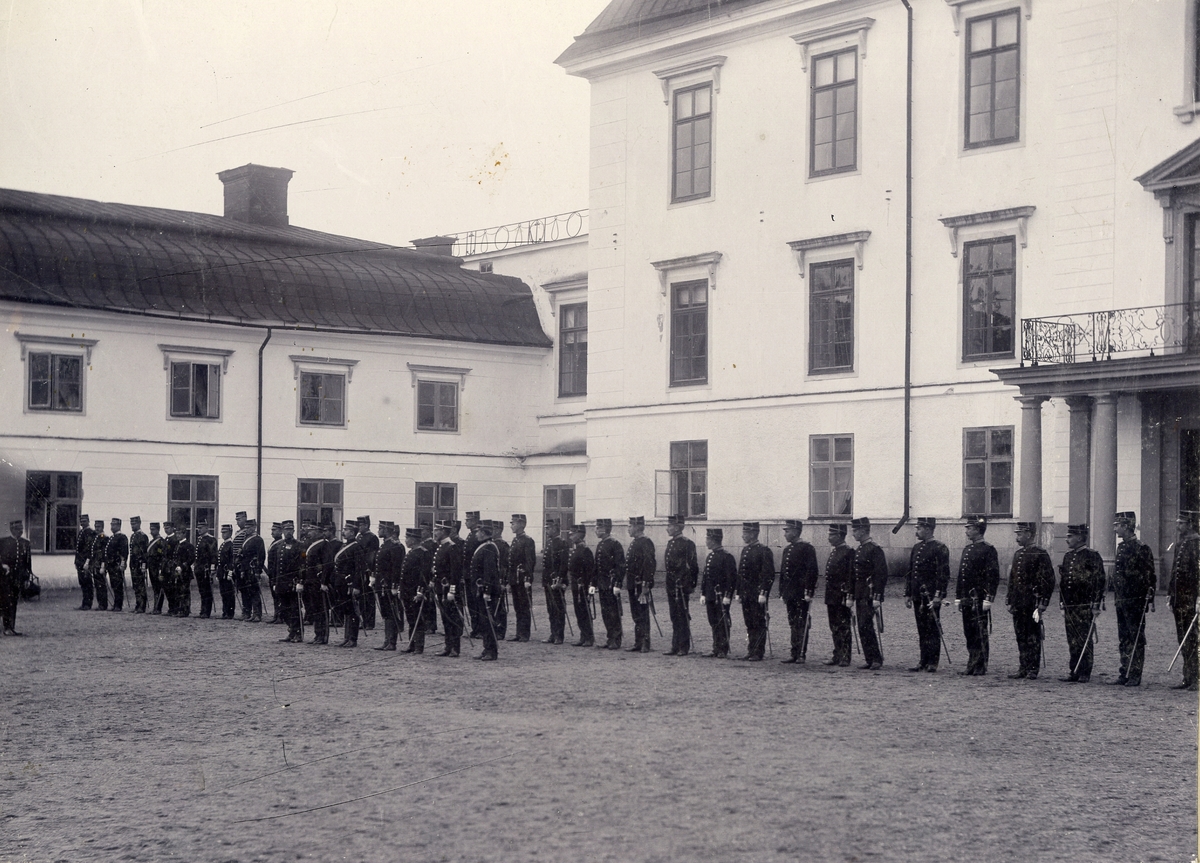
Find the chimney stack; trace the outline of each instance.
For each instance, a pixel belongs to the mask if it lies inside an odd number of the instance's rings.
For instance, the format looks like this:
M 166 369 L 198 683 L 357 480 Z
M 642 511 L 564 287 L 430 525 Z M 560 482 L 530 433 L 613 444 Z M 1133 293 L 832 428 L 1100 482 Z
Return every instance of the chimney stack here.
M 289 225 L 287 210 L 287 186 L 294 172 L 285 168 L 275 168 L 252 164 L 247 164 L 240 167 L 219 172 L 218 177 L 224 185 L 224 217 L 251 224 L 283 227 Z
M 458 238 L 451 236 L 434 236 L 423 238 L 415 239 L 411 241 L 414 247 L 424 252 L 445 256 L 453 256 L 453 246 Z

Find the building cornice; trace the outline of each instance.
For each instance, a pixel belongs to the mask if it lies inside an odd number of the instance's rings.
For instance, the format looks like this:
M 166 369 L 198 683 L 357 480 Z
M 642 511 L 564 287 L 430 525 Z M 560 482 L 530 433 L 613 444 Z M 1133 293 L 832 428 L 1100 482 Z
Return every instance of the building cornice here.
M 1185 388 L 1194 390 L 1200 383 L 1200 354 L 1179 353 L 1163 356 L 1126 358 L 1111 360 L 990 369 L 1005 384 L 1018 387 L 1022 396 L 1056 398 L 1104 393 L 1128 393 Z

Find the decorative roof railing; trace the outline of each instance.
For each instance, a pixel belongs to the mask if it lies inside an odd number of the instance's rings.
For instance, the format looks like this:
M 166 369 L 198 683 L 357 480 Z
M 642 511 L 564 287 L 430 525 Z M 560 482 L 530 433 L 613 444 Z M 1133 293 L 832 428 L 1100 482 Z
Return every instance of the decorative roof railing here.
M 584 209 L 503 225 L 448 235 L 455 239 L 451 253 L 460 257 L 496 252 L 523 246 L 534 245 L 583 236 L 588 232 L 588 210 Z
M 1022 364 L 1061 364 L 1112 359 L 1117 356 L 1153 356 L 1197 349 L 1200 345 L 1200 301 L 1159 306 L 1150 306 L 1027 319 L 1022 322 Z

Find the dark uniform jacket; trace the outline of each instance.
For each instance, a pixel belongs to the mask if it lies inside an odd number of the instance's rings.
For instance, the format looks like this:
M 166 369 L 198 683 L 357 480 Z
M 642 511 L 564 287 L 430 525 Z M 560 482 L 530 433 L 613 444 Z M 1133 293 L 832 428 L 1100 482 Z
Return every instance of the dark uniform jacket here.
M 514 537 L 510 547 L 509 558 L 509 583 L 514 586 L 520 587 L 527 578 L 531 580 L 532 575 L 536 569 L 537 561 L 536 548 L 534 540 L 526 534 Z
M 664 562 L 666 589 L 670 592 L 677 590 L 689 596 L 696 587 L 699 569 L 695 542 L 681 535 L 669 539 L 664 552 Z
M 366 581 L 366 553 L 361 544 L 354 541 L 345 543 L 336 553 L 334 559 L 334 573 L 331 585 L 333 590 L 341 597 L 349 597 L 354 590 L 362 591 Z
M 494 538 L 492 541 L 497 549 L 502 583 L 507 583 L 510 570 L 510 564 L 511 548 L 509 543 L 499 538 Z
M 163 578 L 170 578 L 174 577 L 174 569 L 176 565 L 176 558 L 178 549 L 182 534 L 177 533 L 172 535 L 168 535 L 162 538 L 161 546 L 162 550 L 162 568 L 160 571 Z
M 463 553 L 464 569 L 464 575 L 469 574 L 475 552 L 480 544 L 476 538 L 474 530 L 469 530 L 467 537 L 464 539 L 457 537 L 451 537 L 459 546 Z
M 240 548 L 240 552 L 238 556 L 238 568 L 243 577 L 249 580 L 257 579 L 264 566 L 266 558 L 266 548 L 261 535 L 254 534 L 246 538 Z
M 702 576 L 700 589 L 707 602 L 719 603 L 723 597 L 730 597 L 735 591 L 737 583 L 737 564 L 732 555 L 723 548 L 718 548 L 708 552 Z
M 110 537 L 105 547 L 105 560 L 106 568 L 111 571 L 124 572 L 129 552 L 128 537 L 122 533 L 117 532 Z
M 421 544 L 417 544 L 411 549 L 407 550 L 401 565 L 401 589 L 402 597 L 407 601 L 413 601 L 418 590 L 424 591 L 428 588 L 432 575 L 432 557 L 428 548 Z
M 906 580 L 905 597 L 920 601 L 927 599 L 943 598 L 947 595 L 950 572 L 948 547 L 936 539 L 917 541 L 911 550 L 909 568 Z
M 296 586 L 303 583 L 304 548 L 294 537 L 290 540 L 285 537 L 272 547 L 277 552 L 276 589 L 281 592 L 294 591 Z
M 1035 607 L 1047 605 L 1053 593 L 1055 581 L 1053 566 L 1048 553 L 1040 547 L 1031 545 L 1026 547 L 1019 547 L 1014 554 L 1009 577 L 1007 604 L 1017 610 L 1032 611 Z
M 364 530 L 357 535 L 356 540 L 364 550 L 364 560 L 365 570 L 368 579 L 376 575 L 376 560 L 381 544 L 379 537 L 370 530 Z
M 782 550 L 779 574 L 780 597 L 789 602 L 803 600 L 809 593 L 814 595 L 819 575 L 819 570 L 814 547 L 801 539 L 784 546 Z
M 568 573 L 571 585 L 576 591 L 585 591 L 595 583 L 595 559 L 592 551 L 583 543 L 578 543 L 571 550 L 568 565 Z
M 653 588 L 656 565 L 656 556 L 653 542 L 648 537 L 640 536 L 633 539 L 630 543 L 626 559 L 626 587 L 632 599 L 635 595 L 639 588 L 646 590 Z
M 457 544 L 451 539 L 446 539 L 437 544 L 433 557 L 432 570 L 432 580 L 439 599 L 444 599 L 450 587 L 454 586 L 460 589 L 455 592 L 461 597 L 461 588 L 464 580 L 461 551 Z
M 1175 608 L 1189 608 L 1195 604 L 1200 585 L 1200 537 L 1194 536 L 1180 541 L 1175 548 L 1171 577 L 1168 588 L 1168 594 L 1172 599 Z
M 140 530 L 136 530 L 131 533 L 129 540 L 129 564 L 131 572 L 141 572 L 146 568 L 147 560 L 147 551 L 149 543 L 149 536 Z
M 310 543 L 304 554 L 304 582 L 309 585 L 319 585 L 327 583 L 325 575 L 327 540 L 323 536 Z M 230 550 L 230 555 L 232 560 L 232 541 L 226 544 Z M 221 549 L 224 554 L 225 545 Z
M 382 542 L 376 558 L 376 571 L 377 587 L 379 591 L 386 592 L 400 588 L 402 583 L 402 574 L 407 550 L 404 545 L 389 537 Z
M 826 564 L 826 580 L 824 596 L 824 601 L 827 606 L 843 605 L 847 596 L 851 594 L 853 588 L 854 570 L 854 550 L 844 543 L 832 548 L 831 552 Z
M 595 550 L 595 559 L 596 581 L 598 588 L 602 590 L 610 590 L 614 587 L 621 587 L 625 566 L 623 545 L 611 535 L 600 540 Z
M 768 547 L 759 542 L 755 542 L 743 547 L 738 564 L 738 592 L 744 601 L 755 599 L 760 592 L 768 594 L 774 582 L 775 572 L 773 554 Z
M 209 571 L 218 563 L 218 546 L 216 537 L 209 534 L 199 538 L 196 544 L 195 566 L 197 571 Z
M 874 600 L 883 601 L 888 575 L 888 568 L 884 552 L 877 544 L 868 539 L 857 546 L 854 551 L 853 576 L 853 600 Z
M 1131 601 L 1142 602 L 1157 585 L 1154 556 L 1149 546 L 1141 542 L 1136 538 L 1119 542 L 1116 552 L 1112 583 L 1115 602 Z
M 159 537 L 151 538 L 148 543 L 145 557 L 147 565 L 149 571 L 156 574 L 161 573 L 166 562 L 165 558 L 166 546 L 165 538 L 160 535 Z
M 172 564 L 172 573 L 177 566 L 181 570 L 180 577 L 186 580 L 191 576 L 191 568 L 195 560 L 195 547 L 188 538 L 186 534 L 175 534 L 178 541 L 173 547 Z
M 1082 547 L 1065 553 L 1059 569 L 1059 581 L 1060 601 L 1067 607 L 1099 605 L 1103 597 L 1106 583 L 1106 576 L 1102 556 L 1092 548 Z
M 279 549 L 283 540 L 281 536 L 279 539 L 274 539 L 267 550 L 266 565 L 266 569 L 269 583 L 274 587 L 278 585 L 279 569 Z
M 972 599 L 994 601 L 999 582 L 999 569 L 997 552 L 993 546 L 985 541 L 980 540 L 967 544 L 963 549 L 957 578 L 955 597 L 960 600 Z
M 541 584 L 546 585 L 551 584 L 557 579 L 564 583 L 567 577 L 568 545 L 561 535 L 548 538 L 543 553 Z
M 485 594 L 494 597 L 500 594 L 501 587 L 499 551 L 494 541 L 488 541 L 477 544 L 472 556 L 470 586 L 481 597 Z
M 77 569 L 81 569 L 86 567 L 91 555 L 95 532 L 89 527 L 81 527 L 80 531 L 77 538 L 77 544 L 74 557 L 74 564 Z
M 11 584 L 21 585 L 32 576 L 31 551 L 31 546 L 28 540 L 23 537 L 8 536 L 0 539 L 0 564 L 7 568 L 7 577 Z
M 93 532 L 90 550 L 88 555 L 89 561 L 89 569 L 94 573 L 102 571 L 104 563 L 106 559 L 106 548 L 109 541 L 109 536 L 101 532 Z

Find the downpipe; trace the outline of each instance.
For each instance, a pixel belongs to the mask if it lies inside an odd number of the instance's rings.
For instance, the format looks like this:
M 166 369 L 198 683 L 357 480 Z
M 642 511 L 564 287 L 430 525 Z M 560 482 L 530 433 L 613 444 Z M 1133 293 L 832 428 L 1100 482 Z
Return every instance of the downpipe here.
M 907 12 L 906 106 L 906 172 L 905 323 L 904 375 L 903 481 L 903 514 L 891 532 L 895 534 L 909 521 L 911 505 L 911 416 L 912 394 L 912 277 L 913 171 L 912 164 L 913 142 L 913 11 L 909 0 L 901 0 Z
M 266 335 L 258 351 L 258 382 L 257 405 L 256 501 L 255 516 L 261 531 L 262 520 L 261 516 L 262 498 L 263 472 L 263 413 L 264 393 L 263 389 L 264 367 L 264 351 L 272 336 L 274 330 L 268 326 Z

